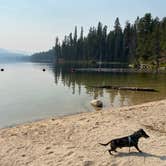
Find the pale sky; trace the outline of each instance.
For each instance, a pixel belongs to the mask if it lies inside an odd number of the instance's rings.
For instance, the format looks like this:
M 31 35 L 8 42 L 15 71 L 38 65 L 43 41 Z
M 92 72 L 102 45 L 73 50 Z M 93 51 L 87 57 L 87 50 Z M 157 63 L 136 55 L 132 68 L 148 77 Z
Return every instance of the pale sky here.
M 68 34 L 74 31 L 74 27 L 77 25 L 79 29 L 83 25 L 86 34 L 90 26 L 97 26 L 97 23 L 100 21 L 104 24 L 108 25 L 109 29 L 113 28 L 114 22 L 116 17 L 119 17 L 122 27 L 128 19 L 132 22 L 136 19 L 137 15 L 141 17 L 147 12 L 151 12 L 154 17 L 157 16 L 160 18 L 166 17 L 166 0 L 0 0 L 0 48 L 5 48 L 15 50 L 25 51 L 30 53 L 39 51 L 48 50 L 54 45 L 55 37 L 58 36 L 62 39 L 64 35 Z

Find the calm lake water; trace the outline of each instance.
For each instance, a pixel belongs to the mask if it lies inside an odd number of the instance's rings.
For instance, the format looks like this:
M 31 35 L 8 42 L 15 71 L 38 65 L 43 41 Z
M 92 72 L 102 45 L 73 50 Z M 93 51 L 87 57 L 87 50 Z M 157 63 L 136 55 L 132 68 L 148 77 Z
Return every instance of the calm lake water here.
M 6 70 L 0 73 L 0 128 L 1 128 L 22 123 L 55 116 L 59 116 L 73 114 L 81 112 L 95 111 L 93 107 L 90 105 L 90 101 L 95 98 L 100 98 L 104 103 L 104 108 L 125 106 L 137 104 L 166 98 L 166 75 L 162 74 L 157 75 L 153 74 L 126 74 L 104 73 L 71 73 L 70 70 L 71 66 L 55 67 L 50 64 L 28 63 L 15 63 L 11 64 L 0 64 L 0 68 L 2 67 Z M 106 85 L 148 87 L 157 89 L 160 92 L 143 92 L 125 91 L 96 89 L 89 87 L 95 85 Z M 46 72 L 41 71 L 45 67 Z

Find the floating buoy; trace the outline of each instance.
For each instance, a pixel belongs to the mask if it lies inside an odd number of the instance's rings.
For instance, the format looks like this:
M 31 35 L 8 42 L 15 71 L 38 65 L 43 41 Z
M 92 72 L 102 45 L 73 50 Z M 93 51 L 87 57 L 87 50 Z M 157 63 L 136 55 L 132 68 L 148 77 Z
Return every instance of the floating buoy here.
M 43 69 L 43 72 L 47 71 L 45 70 L 47 69 Z
M 1 67 L 1 71 L 4 71 L 3 67 L 2 69 Z

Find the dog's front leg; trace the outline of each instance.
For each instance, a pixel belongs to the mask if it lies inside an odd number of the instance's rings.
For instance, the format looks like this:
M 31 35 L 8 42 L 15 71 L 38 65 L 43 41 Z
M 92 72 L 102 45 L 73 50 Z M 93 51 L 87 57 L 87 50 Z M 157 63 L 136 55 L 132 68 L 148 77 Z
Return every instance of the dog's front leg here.
M 137 150 L 141 153 L 143 152 L 138 148 L 138 144 L 137 144 L 135 145 L 134 145 Z

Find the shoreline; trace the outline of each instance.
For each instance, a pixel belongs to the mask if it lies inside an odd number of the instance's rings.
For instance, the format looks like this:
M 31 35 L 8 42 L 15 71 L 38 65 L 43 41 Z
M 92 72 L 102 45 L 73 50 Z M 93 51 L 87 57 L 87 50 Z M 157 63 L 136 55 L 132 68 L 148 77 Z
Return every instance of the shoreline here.
M 53 116 L 47 118 L 43 118 L 30 121 L 24 122 L 19 124 L 19 123 L 14 124 L 5 126 L 1 128 L 0 127 L 0 131 L 4 129 L 8 129 L 17 127 L 21 126 L 35 123 L 49 120 L 53 119 L 56 120 L 65 118 L 70 117 L 76 116 L 84 114 L 88 114 L 101 111 L 107 112 L 108 110 L 108 113 L 111 109 L 113 111 L 118 111 L 122 109 L 132 109 L 134 107 L 139 107 L 151 104 L 162 101 L 165 101 L 166 99 L 162 99 L 160 100 L 159 98 L 159 100 L 147 102 L 139 104 L 131 105 L 127 106 L 117 107 L 113 108 L 115 107 L 110 108 L 106 107 L 108 108 L 102 108 L 100 111 L 100 109 L 95 111 L 94 109 L 94 111 L 73 113 L 65 115 Z
M 74 68 L 73 71 L 76 72 L 101 72 L 105 73 L 103 72 L 108 73 L 129 73 L 133 74 L 131 73 L 136 74 L 134 73 L 142 74 L 144 73 L 147 74 L 145 73 L 150 74 L 148 73 L 155 74 L 165 74 L 166 72 L 165 67 L 163 70 L 159 69 L 157 73 L 156 70 L 148 69 L 144 69 L 128 68 Z
M 96 165 L 128 165 L 129 159 L 131 165 L 140 165 L 140 162 L 143 162 L 142 158 L 146 159 L 145 165 L 164 165 L 166 162 L 166 125 L 165 121 L 166 117 L 166 98 L 165 100 L 155 101 L 137 105 L 120 107 L 120 108 L 107 109 L 103 111 L 89 112 L 84 112 L 72 115 L 67 115 L 59 117 L 54 117 L 22 124 L 12 127 L 4 128 L 0 129 L 0 165 L 12 166 L 33 165 L 65 165 L 87 165 L 91 166 Z M 141 149 L 145 152 L 141 155 L 133 148 L 131 148 L 131 153 L 128 153 L 128 148 L 118 149 L 116 156 L 111 156 L 107 153 L 103 153 L 106 149 L 97 144 L 100 142 L 106 142 L 114 138 L 124 136 L 132 133 L 140 128 L 144 128 L 150 136 L 150 139 L 141 139 L 139 144 Z

